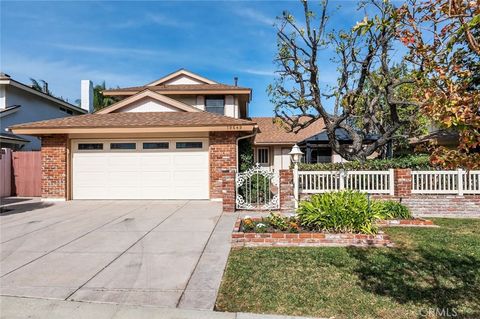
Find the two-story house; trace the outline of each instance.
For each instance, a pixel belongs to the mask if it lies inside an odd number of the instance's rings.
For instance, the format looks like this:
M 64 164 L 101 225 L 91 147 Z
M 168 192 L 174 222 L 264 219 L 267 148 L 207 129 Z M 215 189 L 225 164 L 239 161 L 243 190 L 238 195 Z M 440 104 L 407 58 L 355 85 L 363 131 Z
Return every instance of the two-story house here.
M 225 210 L 233 210 L 235 201 L 235 174 L 237 163 L 237 138 L 252 134 L 256 129 L 256 124 L 246 118 L 248 114 L 248 103 L 251 98 L 251 89 L 232 85 L 221 84 L 184 70 L 180 70 L 140 87 L 106 90 L 103 94 L 123 97 L 120 101 L 96 113 L 11 126 L 12 133 L 40 136 L 42 144 L 42 197 L 51 200 L 82 199 L 202 199 L 223 200 Z
M 55 97 L 34 89 L 27 85 L 15 80 L 6 74 L 0 73 L 0 122 L 1 126 L 0 139 L 1 147 L 20 148 L 23 150 L 40 150 L 41 146 L 39 138 L 34 136 L 26 135 L 17 136 L 4 129 L 17 124 L 50 119 L 84 114 L 88 113 L 88 111 Z

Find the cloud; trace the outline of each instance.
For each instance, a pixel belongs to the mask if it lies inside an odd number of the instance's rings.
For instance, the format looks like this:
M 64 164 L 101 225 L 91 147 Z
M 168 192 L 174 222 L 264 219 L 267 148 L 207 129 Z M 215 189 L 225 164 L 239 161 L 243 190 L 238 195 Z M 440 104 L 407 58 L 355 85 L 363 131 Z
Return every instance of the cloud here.
M 54 43 L 49 45 L 66 50 L 85 52 L 91 53 L 110 54 L 148 55 L 158 55 L 160 51 L 156 50 L 144 49 L 128 48 L 97 46 L 98 45 L 93 46 L 70 44 Z
M 156 25 L 165 27 L 180 28 L 191 27 L 192 23 L 187 21 L 174 19 L 161 13 L 149 13 L 139 17 L 125 20 L 112 23 L 109 26 L 113 28 L 124 29 L 132 28 L 136 28 L 148 25 Z
M 238 71 L 241 72 L 256 75 L 266 76 L 271 77 L 275 76 L 275 71 L 273 70 L 268 70 L 254 69 L 250 69 L 246 68 L 248 69 L 242 69 Z
M 61 96 L 68 99 L 71 104 L 80 96 L 80 80 L 85 79 L 92 80 L 95 84 L 105 80 L 108 87 L 120 87 L 137 85 L 149 82 L 150 79 L 142 78 L 128 72 L 119 73 L 97 67 L 83 65 L 78 62 L 70 62 L 66 60 L 53 60 L 22 55 L 17 53 L 5 52 L 3 58 L 2 65 L 2 71 L 10 75 L 15 79 L 26 84 L 30 83 L 29 78 L 42 79 L 48 82 L 51 89 L 56 96 Z
M 234 11 L 238 16 L 247 18 L 258 23 L 270 26 L 273 26 L 275 22 L 275 19 L 270 17 L 266 15 L 261 12 L 251 8 L 241 7 L 239 8 L 238 8 Z

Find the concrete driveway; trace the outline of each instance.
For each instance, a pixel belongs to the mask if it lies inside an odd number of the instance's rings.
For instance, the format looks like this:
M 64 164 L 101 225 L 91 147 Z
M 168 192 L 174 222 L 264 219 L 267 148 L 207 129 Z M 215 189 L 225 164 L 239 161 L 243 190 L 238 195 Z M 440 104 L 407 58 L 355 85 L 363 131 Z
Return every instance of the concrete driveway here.
M 36 201 L 21 201 L 10 203 L 7 199 L 5 208 L 15 208 L 0 215 L 1 231 L 0 294 L 10 296 L 23 296 L 67 300 L 100 302 L 194 309 L 213 309 L 216 296 L 230 248 L 230 235 L 236 218 L 234 214 L 221 215 L 221 203 L 206 201 L 73 201 L 54 204 Z

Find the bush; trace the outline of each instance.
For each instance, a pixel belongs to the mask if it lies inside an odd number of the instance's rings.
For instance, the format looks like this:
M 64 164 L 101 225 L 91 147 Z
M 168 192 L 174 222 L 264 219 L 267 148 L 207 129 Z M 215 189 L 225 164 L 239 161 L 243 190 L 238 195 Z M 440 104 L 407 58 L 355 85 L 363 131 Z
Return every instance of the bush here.
M 431 170 L 436 169 L 430 164 L 428 155 L 417 156 L 408 156 L 399 158 L 387 159 L 380 159 L 368 160 L 363 163 L 356 161 L 341 163 L 328 163 L 306 164 L 299 164 L 299 170 L 310 171 L 320 170 L 321 171 L 331 171 L 344 169 L 345 170 L 387 170 L 391 168 L 407 168 L 421 170 Z
M 373 234 L 377 232 L 375 221 L 381 218 L 371 209 L 366 195 L 357 191 L 345 190 L 338 192 L 332 192 L 314 195 L 309 199 L 300 202 L 297 212 L 299 221 L 302 227 L 311 230 L 318 231 L 341 232 L 347 232 Z
M 404 205 L 396 201 L 390 200 L 377 200 L 372 203 L 372 210 L 379 216 L 383 219 L 411 219 L 412 215 L 409 209 Z

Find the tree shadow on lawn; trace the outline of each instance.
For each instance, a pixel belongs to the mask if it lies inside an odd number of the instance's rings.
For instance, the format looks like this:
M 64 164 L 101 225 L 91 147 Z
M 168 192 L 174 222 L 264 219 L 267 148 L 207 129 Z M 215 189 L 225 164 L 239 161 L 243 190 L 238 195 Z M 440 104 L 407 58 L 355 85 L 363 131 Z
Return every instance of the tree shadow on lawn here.
M 423 311 L 430 309 L 449 309 L 451 314 L 454 308 L 458 314 L 455 318 L 480 318 L 480 260 L 474 256 L 470 256 L 451 250 L 433 247 L 412 249 L 393 248 L 389 249 L 361 249 L 353 248 L 348 248 L 349 255 L 356 260 L 356 265 L 352 268 L 359 278 L 362 289 L 371 293 L 392 298 L 401 304 L 410 303 L 416 304 Z M 426 317 L 419 314 L 420 317 Z

